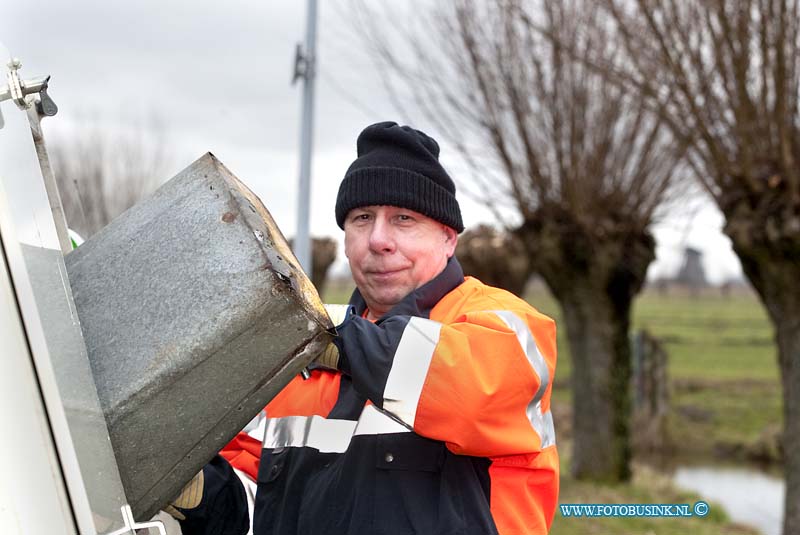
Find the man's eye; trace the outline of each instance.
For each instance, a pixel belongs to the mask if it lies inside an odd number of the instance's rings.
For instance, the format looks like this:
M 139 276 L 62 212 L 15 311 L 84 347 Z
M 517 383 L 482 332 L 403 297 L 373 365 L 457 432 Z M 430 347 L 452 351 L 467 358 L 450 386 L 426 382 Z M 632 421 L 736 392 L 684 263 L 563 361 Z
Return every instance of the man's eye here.
M 364 221 L 369 220 L 370 216 L 366 213 L 361 213 L 363 214 L 358 214 L 353 217 L 353 221 Z
M 399 214 L 397 217 L 399 221 L 404 222 L 413 221 L 413 217 L 411 215 L 405 214 Z

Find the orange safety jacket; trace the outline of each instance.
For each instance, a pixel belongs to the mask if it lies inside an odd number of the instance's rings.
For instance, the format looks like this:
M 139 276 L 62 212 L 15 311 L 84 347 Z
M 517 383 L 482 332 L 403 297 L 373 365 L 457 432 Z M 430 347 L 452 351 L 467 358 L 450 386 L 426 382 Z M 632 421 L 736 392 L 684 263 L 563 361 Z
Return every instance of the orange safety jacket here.
M 307 381 L 297 376 L 267 407 L 262 426 L 263 444 L 243 432 L 223 450 L 222 456 L 257 480 L 253 535 L 300 533 L 462 533 L 539 534 L 548 532 L 558 500 L 559 468 L 550 403 L 556 360 L 556 335 L 554 322 L 514 295 L 466 277 L 456 259 L 451 259 L 443 273 L 412 293 L 374 324 L 360 317 L 366 306 L 357 289 L 351 301 L 358 313 L 340 328 L 341 372 L 316 368 Z

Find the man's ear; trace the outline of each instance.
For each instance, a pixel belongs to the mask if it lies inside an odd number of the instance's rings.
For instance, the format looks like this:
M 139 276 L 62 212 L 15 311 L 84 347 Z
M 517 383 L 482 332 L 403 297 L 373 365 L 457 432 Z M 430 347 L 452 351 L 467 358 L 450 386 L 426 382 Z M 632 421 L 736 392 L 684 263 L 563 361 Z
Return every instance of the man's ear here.
M 448 259 L 454 255 L 458 239 L 458 233 L 453 229 L 447 225 L 443 225 L 443 229 L 445 237 L 445 244 L 447 252 Z

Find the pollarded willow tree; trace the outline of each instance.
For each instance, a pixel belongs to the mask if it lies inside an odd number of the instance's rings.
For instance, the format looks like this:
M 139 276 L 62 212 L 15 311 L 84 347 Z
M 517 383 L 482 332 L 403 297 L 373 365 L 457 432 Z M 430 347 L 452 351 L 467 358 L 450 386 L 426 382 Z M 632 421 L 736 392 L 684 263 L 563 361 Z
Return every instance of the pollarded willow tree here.
M 576 477 L 616 481 L 630 476 L 629 401 L 630 351 L 628 335 L 632 300 L 641 288 L 656 248 L 649 229 L 659 207 L 672 190 L 683 149 L 671 139 L 659 116 L 648 112 L 627 90 L 586 67 L 584 59 L 597 53 L 611 61 L 621 51 L 617 39 L 596 23 L 599 7 L 572 0 L 558 2 L 509 0 L 493 2 L 459 0 L 413 7 L 414 24 L 386 26 L 384 17 L 361 4 L 359 10 L 371 50 L 396 101 L 429 124 L 462 155 L 473 173 L 471 192 L 493 208 L 496 214 L 524 242 L 531 267 L 542 276 L 562 308 L 573 366 L 572 378 L 574 439 L 572 469 Z
M 610 20 L 624 39 L 626 55 L 613 65 L 598 57 L 597 66 L 617 81 L 637 90 L 643 99 L 670 127 L 675 138 L 688 146 L 688 159 L 697 177 L 716 202 L 726 218 L 724 232 L 728 235 L 748 277 L 764 304 L 774 326 L 783 388 L 785 469 L 787 484 L 783 532 L 787 534 L 800 533 L 800 166 L 800 116 L 798 109 L 800 78 L 800 11 L 798 0 L 604 0 Z
M 460 236 L 455 253 L 463 269 L 465 275 L 474 276 L 486 284 L 502 288 L 522 297 L 531 274 L 528 257 L 523 242 L 515 235 L 483 224 L 469 229 Z

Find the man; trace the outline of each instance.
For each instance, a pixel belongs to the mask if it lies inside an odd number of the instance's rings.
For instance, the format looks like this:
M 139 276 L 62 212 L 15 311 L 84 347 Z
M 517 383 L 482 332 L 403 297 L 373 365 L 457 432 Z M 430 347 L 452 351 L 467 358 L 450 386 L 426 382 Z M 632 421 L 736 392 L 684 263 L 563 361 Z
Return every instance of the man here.
M 333 346 L 312 367 L 310 379 L 296 378 L 267 406 L 253 523 L 253 534 L 524 534 L 547 533 L 554 514 L 558 490 L 558 458 L 549 406 L 556 359 L 555 324 L 516 296 L 465 276 L 453 254 L 463 225 L 453 182 L 439 162 L 437 141 L 419 131 L 387 121 L 366 127 L 357 140 L 358 157 L 346 172 L 336 201 L 336 221 L 345 232 L 345 250 L 357 288 L 350 301 L 355 312 L 342 320 Z M 240 485 L 227 462 L 218 456 L 203 472 L 204 490 L 176 503 L 185 534 L 243 533 L 248 530 Z

